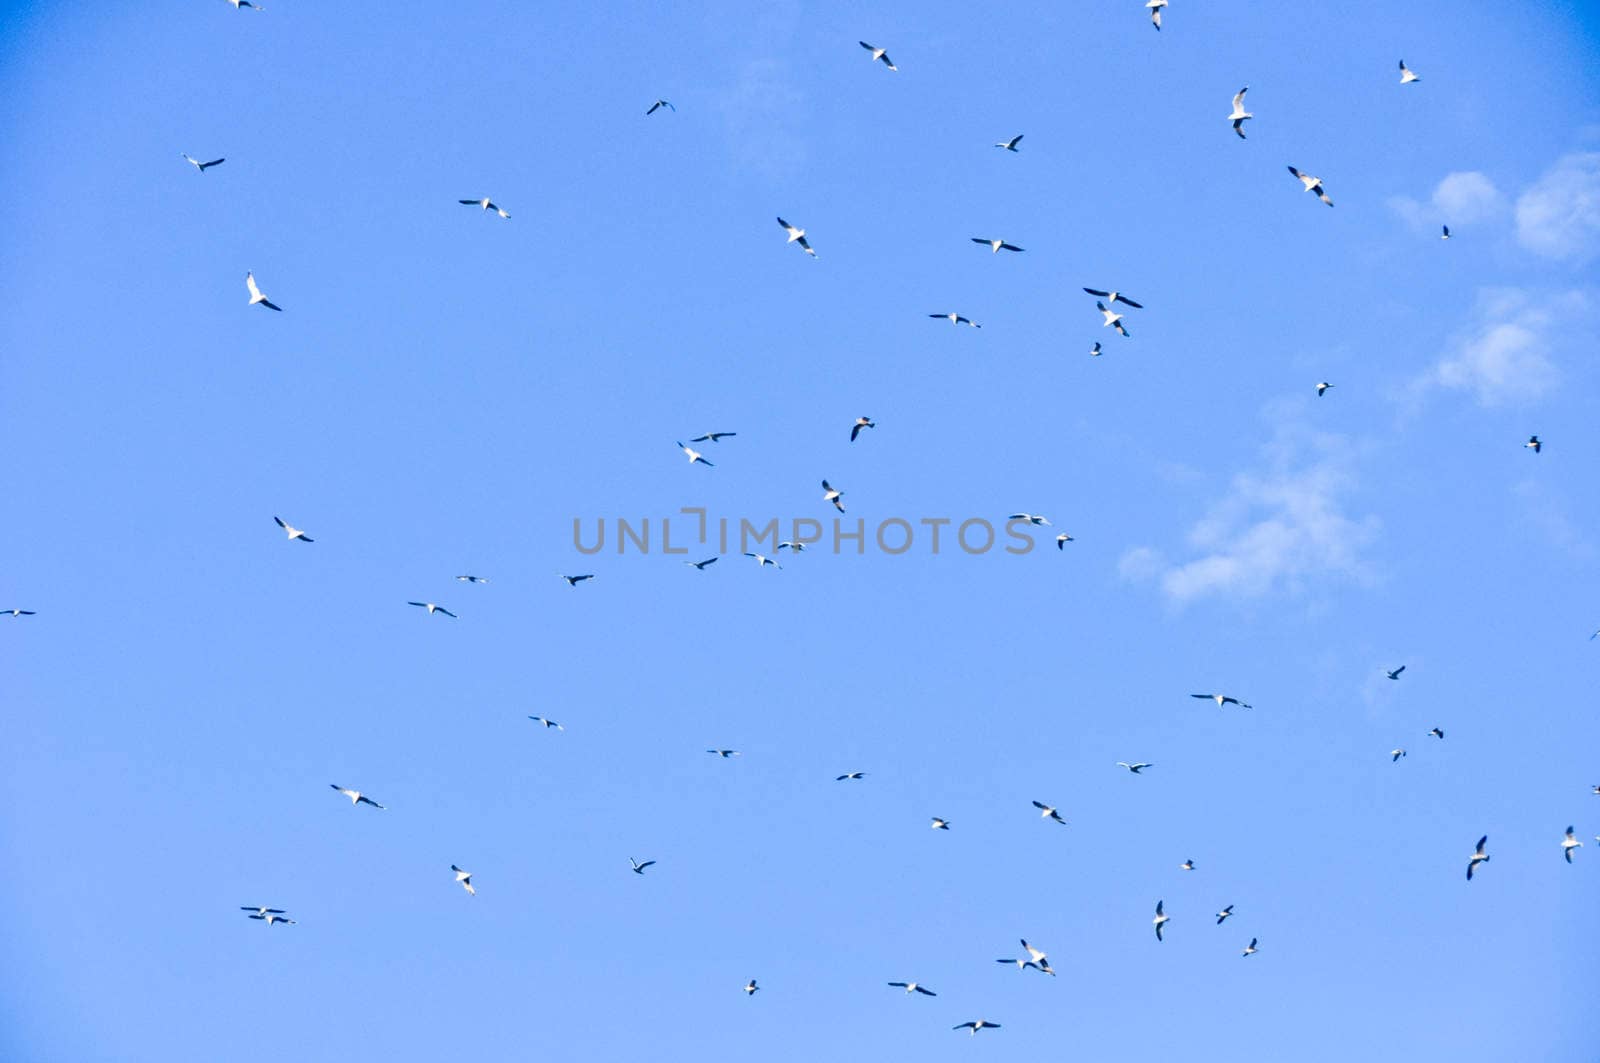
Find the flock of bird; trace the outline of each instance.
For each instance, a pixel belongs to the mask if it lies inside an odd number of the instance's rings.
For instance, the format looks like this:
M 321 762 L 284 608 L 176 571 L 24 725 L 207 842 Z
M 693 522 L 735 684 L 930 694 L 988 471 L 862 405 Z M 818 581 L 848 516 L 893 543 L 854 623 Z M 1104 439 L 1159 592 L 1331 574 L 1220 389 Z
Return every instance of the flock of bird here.
M 1102 316 L 1102 325 L 1126 339 L 1131 336 L 1123 310 L 1143 311 L 1144 305 L 1114 288 L 1083 287 Z M 1022 955 L 995 959 L 998 964 L 1055 976 L 1047 952 L 1020 938 Z M 715 430 L 676 443 L 691 465 L 715 466 L 694 444 L 714 445 L 738 433 Z M 297 925 L 282 907 L 240 906 L 249 918 L 270 927 Z M 1256 117 L 1244 108 L 1247 86 L 1234 95 L 1227 121 L 1240 139 L 1246 139 L 1244 124 Z M 1289 166 L 1289 173 L 1323 204 L 1334 206 L 1322 179 Z M 247 304 L 279 312 L 284 310 L 261 290 L 252 270 L 246 272 Z M 818 258 L 805 229 L 777 217 L 789 244 L 795 244 L 812 259 Z M 359 790 L 333 783 L 329 786 L 357 808 L 363 805 L 382 812 L 387 807 Z M 1024 247 L 1000 237 L 974 236 L 970 240 L 993 253 L 1024 253 Z M 509 221 L 511 214 L 487 196 L 458 199 L 458 203 Z M 1490 860 L 1484 835 L 1467 858 L 1466 877 L 1470 882 Z M 1214 702 L 1218 708 L 1252 709 L 1252 705 L 1226 693 L 1190 693 L 1191 698 Z M 1042 820 L 1064 827 L 1070 826 L 1060 807 L 1037 799 L 1030 802 Z M 305 531 L 274 515 L 273 520 L 290 543 L 315 544 L 316 540 Z M 1163 942 L 1172 919 L 1159 899 L 1151 921 L 1155 940 Z M 917 980 L 896 980 L 885 983 L 906 993 L 936 998 L 937 992 Z M 477 896 L 472 873 L 453 863 L 448 865 L 454 881 L 469 896 Z M 844 514 L 844 492 L 823 478 L 822 501 Z M 899 70 L 885 49 L 861 40 L 872 61 L 891 71 Z M 457 614 L 434 601 L 407 601 L 431 617 L 457 618 Z M 1569 825 L 1559 846 L 1565 862 L 1572 863 L 1574 852 L 1583 845 Z M 930 312 L 927 317 L 977 329 L 983 326 L 959 312 Z M 184 152 L 181 157 L 201 174 L 226 163 L 225 156 L 203 161 Z M 952 1027 L 975 1035 L 981 1030 L 998 1030 L 1001 1024 L 977 1018 Z M 1160 30 L 1167 0 L 1149 0 L 1145 4 L 1155 29 Z M 878 427 L 872 417 L 860 416 L 850 426 L 849 439 L 854 443 L 864 431 Z M 1007 519 L 1050 528 L 1050 520 L 1039 514 L 1017 512 Z M 672 102 L 659 97 L 643 112 L 648 116 L 678 110 Z M 1135 777 L 1154 767 L 1149 761 L 1116 762 Z M 1020 133 L 993 145 L 1010 153 L 1018 153 L 1023 137 Z M 657 861 L 629 858 L 630 871 L 641 877 Z M 541 715 L 527 717 L 546 730 L 565 731 L 563 725 Z M 559 575 L 571 588 L 594 578 L 594 573 Z M 742 755 L 737 749 L 713 748 L 705 752 L 723 761 Z M 1235 917 L 1232 903 L 1213 913 L 1217 927 Z M 868 773 L 857 770 L 836 775 L 836 782 L 862 782 Z M 1415 84 L 1421 79 L 1400 61 L 1400 84 Z M 774 558 L 746 551 L 759 567 L 781 567 Z M 464 573 L 454 578 L 466 584 L 489 584 L 488 577 Z M 1259 937 L 1252 936 L 1240 953 L 1247 958 L 1259 953 Z M 930 817 L 930 830 L 951 831 L 948 818 Z M 803 542 L 784 541 L 776 549 L 798 553 L 806 549 Z M 684 563 L 702 571 L 719 560 L 715 556 Z M 35 610 L 12 608 L 3 613 L 15 618 L 36 616 Z M 263 10 L 249 0 L 227 0 L 237 9 Z M 753 977 L 742 988 L 752 998 L 761 988 Z M 1539 454 L 1542 442 L 1536 434 L 1523 445 Z M 1323 380 L 1315 385 L 1319 398 L 1336 385 Z M 1388 680 L 1399 681 L 1405 665 L 1385 672 Z M 1408 753 L 1398 746 L 1388 754 L 1396 764 Z M 1058 550 L 1073 539 L 1063 531 L 1055 537 Z M 1179 869 L 1193 873 L 1198 865 L 1186 858 Z M 1426 733 L 1443 742 L 1444 729 L 1435 727 Z M 1096 341 L 1090 354 L 1102 354 L 1101 344 Z M 1442 239 L 1451 238 L 1446 225 Z M 1600 797 L 1600 784 L 1592 792 Z

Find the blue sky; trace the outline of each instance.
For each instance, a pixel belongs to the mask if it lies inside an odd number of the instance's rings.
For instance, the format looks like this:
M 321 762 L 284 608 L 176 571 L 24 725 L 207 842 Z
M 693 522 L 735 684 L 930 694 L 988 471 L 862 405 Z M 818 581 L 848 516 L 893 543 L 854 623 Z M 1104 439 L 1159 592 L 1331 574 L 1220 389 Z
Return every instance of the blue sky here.
M 4 688 L 0 1057 L 21 1060 L 562 1058 L 884 1055 L 1234 1058 L 1241 1041 L 1292 1059 L 1591 1059 L 1596 1038 L 1597 739 L 1595 395 L 1600 243 L 1600 19 L 1581 3 L 1297 6 L 1175 0 L 1158 35 L 1136 0 L 1075 5 L 880 4 L 840 13 L 798 4 L 610 7 L 269 2 L 261 13 L 197 0 L 132 6 L 10 5 L 0 43 L 0 287 L 2 553 L 0 635 Z M 733 556 L 699 573 L 672 557 L 575 553 L 572 519 L 659 517 L 693 505 L 733 518 L 832 518 L 816 483 L 828 477 L 866 521 L 1043 513 L 1076 538 L 1065 551 L 784 556 L 781 573 Z M 1131 293 L 1128 340 L 1104 330 L 1083 285 Z M 1049 950 L 1058 978 L 999 967 L 1020 936 Z M 739 432 L 692 468 L 672 444 L 712 429 Z M 1285 165 L 1324 177 L 1333 211 L 1299 189 Z M 1247 141 L 1228 129 L 1229 98 L 1249 84 Z M 786 245 L 775 214 L 807 228 L 817 261 Z M 264 928 L 237 907 L 286 907 L 298 925 Z M 1469 886 L 1465 858 L 1484 832 L 1494 859 Z M 350 808 L 328 783 L 363 788 L 389 809 Z M 1216 688 L 1255 706 L 1221 711 L 1186 695 Z M 245 306 L 247 268 L 284 313 Z M 1557 844 L 1568 822 L 1590 843 L 1567 867 Z M 1028 249 L 994 256 L 968 239 L 992 234 Z M 1004 1027 L 971 1039 L 949 1027 L 981 1017 Z M 1173 918 L 1164 944 L 1149 932 L 1157 898 Z M 1032 799 L 1058 804 L 1070 827 L 1041 823 Z M 961 330 L 925 315 L 954 309 L 984 324 Z M 908 998 L 883 983 L 911 978 L 940 994 Z M 899 72 L 872 63 L 858 39 L 886 46 Z M 406 601 L 440 601 L 460 618 L 426 617 Z M 453 885 L 450 863 L 474 871 L 475 898 Z M 491 195 L 510 221 L 456 204 Z M 285 543 L 275 513 L 318 540 Z M 197 174 L 178 153 L 229 161 Z

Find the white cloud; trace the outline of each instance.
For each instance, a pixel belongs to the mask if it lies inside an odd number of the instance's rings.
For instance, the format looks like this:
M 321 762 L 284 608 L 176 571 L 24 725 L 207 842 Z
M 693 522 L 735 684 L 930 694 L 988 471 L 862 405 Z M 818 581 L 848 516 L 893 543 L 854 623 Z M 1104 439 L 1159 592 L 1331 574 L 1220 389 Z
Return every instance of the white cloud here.
M 1525 248 L 1543 256 L 1584 263 L 1600 252 L 1600 153 L 1570 154 L 1560 160 L 1518 198 L 1515 209 L 1518 240 Z
M 1389 202 L 1390 207 L 1416 229 L 1431 228 L 1442 224 L 1469 225 L 1493 219 L 1505 211 L 1505 199 L 1491 179 L 1478 171 L 1460 171 L 1447 174 L 1434 189 L 1428 202 L 1423 203 L 1409 197 L 1394 197 Z
M 1189 531 L 1188 543 L 1200 556 L 1172 565 L 1159 553 L 1145 546 L 1125 553 L 1120 564 L 1124 577 L 1137 580 L 1156 579 L 1169 599 L 1182 604 L 1212 593 L 1256 597 L 1280 589 L 1298 593 L 1308 581 L 1332 575 L 1361 576 L 1365 573 L 1358 552 L 1376 536 L 1378 522 L 1371 516 L 1355 520 L 1345 514 L 1342 499 L 1355 486 L 1350 448 L 1341 436 L 1311 433 L 1294 426 L 1303 412 L 1299 406 L 1279 410 L 1283 423 L 1266 452 L 1272 457 L 1265 470 L 1235 475 L 1227 495 Z
M 1548 392 L 1560 380 L 1559 370 L 1548 354 L 1558 333 L 1554 326 L 1558 320 L 1572 321 L 1582 315 L 1588 301 L 1579 293 L 1541 296 L 1537 303 L 1529 293 L 1516 289 L 1491 289 L 1480 293 L 1477 324 L 1435 366 L 1421 383 L 1473 391 L 1481 405 L 1490 406 L 1535 400 Z

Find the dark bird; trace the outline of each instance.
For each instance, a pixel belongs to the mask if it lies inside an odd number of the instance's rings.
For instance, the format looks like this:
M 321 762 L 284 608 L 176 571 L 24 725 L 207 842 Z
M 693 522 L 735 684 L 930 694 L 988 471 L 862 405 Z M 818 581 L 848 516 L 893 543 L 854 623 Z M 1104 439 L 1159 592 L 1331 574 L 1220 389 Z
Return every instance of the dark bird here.
M 931 996 L 938 996 L 935 992 L 928 989 L 915 982 L 889 982 L 888 985 L 894 987 L 903 988 L 907 994 L 915 992 L 924 995 Z
M 407 604 L 417 607 L 425 608 L 429 615 L 440 614 L 456 619 L 456 614 L 434 603 L 428 602 L 423 602 L 411 601 Z
M 582 574 L 574 576 L 570 576 L 558 573 L 559 578 L 561 578 L 571 587 L 575 587 L 580 583 L 594 578 L 594 574 Z
M 1476 868 L 1479 864 L 1488 862 L 1490 857 L 1485 851 L 1487 839 L 1487 834 L 1479 839 L 1474 852 L 1469 859 L 1466 877 L 1468 881 L 1472 880 Z
M 965 1028 L 969 1029 L 971 1035 L 975 1035 L 978 1030 L 986 1028 L 995 1029 L 1001 1028 L 1000 1024 L 993 1023 L 986 1020 L 970 1021 L 956 1026 L 951 1029 L 956 1030 Z
M 866 772 L 854 771 L 836 777 L 836 781 L 859 780 L 863 778 Z
M 637 861 L 630 857 L 630 863 L 632 866 L 632 871 L 636 874 L 642 875 L 647 868 L 654 865 L 657 862 L 653 860 L 646 861 L 642 863 Z
M 1022 133 L 1005 142 L 998 142 L 993 146 L 1004 149 L 1014 153 L 1018 151 L 1017 146 L 1023 138 Z
M 1220 925 L 1233 914 L 1233 905 L 1229 905 L 1217 914 L 1217 925 Z
M 701 436 L 692 438 L 690 442 L 717 442 L 722 438 L 735 436 L 738 433 L 732 432 L 710 432 Z
M 857 418 L 853 425 L 851 430 L 850 441 L 854 442 L 861 431 L 865 428 L 875 428 L 875 422 L 865 415 Z
M 1434 727 L 1426 734 L 1441 739 L 1445 737 L 1443 730 L 1437 727 Z
M 1101 291 L 1085 287 L 1083 289 L 1086 293 L 1103 298 L 1108 302 L 1114 304 L 1119 302 L 1132 308 L 1143 309 L 1142 304 L 1134 301 L 1117 291 Z
M 675 106 L 665 99 L 657 99 L 646 112 L 647 116 L 654 114 L 656 111 L 664 107 L 674 112 L 676 110 Z
M 719 558 L 715 556 L 698 562 L 692 561 L 685 561 L 684 564 L 694 567 L 698 570 L 702 571 L 708 566 L 717 562 Z
M 1385 672 L 1388 679 L 1397 681 L 1402 673 L 1406 670 L 1406 666 L 1403 665 L 1395 670 Z
M 1067 825 L 1065 820 L 1061 816 L 1056 808 L 1036 800 L 1033 800 L 1032 805 L 1041 810 L 1041 818 L 1048 818 L 1061 825 Z
M 1532 435 L 1529 439 L 1523 446 L 1532 449 L 1536 454 L 1542 452 L 1542 444 L 1537 435 Z
M 1024 249 L 1006 242 L 1000 239 L 980 238 L 971 238 L 972 242 L 984 245 L 990 246 L 992 253 L 997 253 L 1002 249 L 1015 252 L 1022 252 Z
M 208 168 L 221 164 L 225 162 L 225 158 L 220 158 L 210 161 L 202 162 L 190 156 L 185 153 L 181 153 L 184 159 L 196 167 L 198 171 L 203 173 Z

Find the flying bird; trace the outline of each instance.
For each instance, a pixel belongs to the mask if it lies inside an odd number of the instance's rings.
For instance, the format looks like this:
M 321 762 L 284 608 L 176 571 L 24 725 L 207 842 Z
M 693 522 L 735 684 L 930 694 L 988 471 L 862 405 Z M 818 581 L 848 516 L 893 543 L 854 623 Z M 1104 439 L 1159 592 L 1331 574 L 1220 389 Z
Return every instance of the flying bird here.
M 582 574 L 574 576 L 570 576 L 558 573 L 558 577 L 562 579 L 571 587 L 575 587 L 580 583 L 594 578 L 594 574 Z
M 1171 918 L 1164 913 L 1164 902 L 1158 900 L 1153 921 L 1155 933 L 1158 941 L 1163 941 L 1163 929 L 1165 925 Z
M 1032 968 L 1054 975 L 1054 971 L 1045 966 L 1030 959 L 1014 958 L 1003 958 L 995 960 L 997 963 L 1014 965 L 1020 970 Z
M 260 11 L 264 9 L 248 0 L 228 0 L 228 2 L 238 10 L 244 8 L 250 8 L 254 10 Z
M 1019 134 L 1004 142 L 998 142 L 993 146 L 1015 153 L 1018 151 L 1017 146 L 1023 138 L 1023 134 Z
M 854 771 L 838 776 L 835 781 L 858 780 L 862 779 L 866 773 L 859 771 Z
M 481 207 L 484 212 L 493 211 L 502 218 L 509 219 L 509 213 L 492 202 L 490 198 L 486 197 L 479 199 L 462 199 L 457 201 L 461 204 Z
M 965 324 L 973 328 L 979 328 L 983 327 L 964 316 L 954 312 L 949 313 L 930 313 L 927 317 L 935 319 L 945 319 L 956 325 Z
M 241 906 L 241 910 L 253 913 L 247 918 L 264 921 L 268 926 L 278 923 L 292 925 L 297 921 L 285 917 L 284 910 L 264 907 Z
M 1523 446 L 1532 449 L 1536 454 L 1542 452 L 1542 444 L 1537 435 L 1532 435 L 1529 439 Z
M 1451 238 L 1451 234 L 1448 225 L 1442 225 L 1442 233 L 1440 238 L 1443 240 L 1448 240 Z
M 1402 673 L 1406 670 L 1406 666 L 1402 665 L 1401 667 L 1391 671 L 1386 671 L 1387 678 L 1391 680 L 1397 681 Z
M 1028 953 L 1032 961 L 1036 964 L 1040 965 L 1043 970 L 1048 968 L 1048 958 L 1047 953 L 1028 944 L 1025 939 L 1019 939 L 1022 946 Z
M 1229 905 L 1217 914 L 1217 925 L 1220 925 L 1233 914 L 1234 905 Z
M 1320 398 L 1329 389 L 1334 387 L 1336 385 L 1323 381 L 1325 382 L 1319 382 L 1316 386 L 1317 396 Z
M 1147 0 L 1144 6 L 1151 11 L 1151 20 L 1154 27 L 1157 31 L 1161 30 L 1162 9 L 1168 6 L 1168 0 Z
M 670 101 L 663 99 L 657 99 L 646 112 L 647 116 L 654 114 L 656 111 L 664 107 L 671 111 L 675 112 L 676 108 Z
M 1064 550 L 1064 546 L 1068 542 L 1074 541 L 1073 537 L 1068 533 L 1062 532 L 1056 536 L 1055 542 L 1059 550 Z
M 1246 957 L 1255 954 L 1258 950 L 1257 946 L 1258 938 L 1252 938 L 1248 946 L 1242 951 L 1242 955 Z
M 1123 762 L 1117 762 L 1117 765 L 1125 768 L 1134 774 L 1140 774 L 1143 769 L 1153 766 L 1151 763 L 1135 763 L 1131 764 Z
M 995 1029 L 1001 1028 L 1000 1024 L 993 1023 L 986 1020 L 970 1021 L 956 1026 L 951 1029 L 955 1030 L 964 1029 L 969 1029 L 971 1035 L 975 1035 L 979 1030 L 984 1028 Z
M 1143 309 L 1143 305 L 1128 298 L 1122 293 L 1114 290 L 1110 291 L 1102 291 L 1084 287 L 1083 291 L 1089 294 L 1100 297 L 1114 305 L 1119 302 L 1132 308 Z
M 1024 249 L 1006 242 L 1000 239 L 978 238 L 971 238 L 972 242 L 984 245 L 990 246 L 992 253 L 997 253 L 1002 249 L 1014 252 L 1022 252 Z
M 892 987 L 903 988 L 906 993 L 909 994 L 914 992 L 932 997 L 937 995 L 935 992 L 928 989 L 915 982 L 889 982 L 886 984 Z
M 1437 727 L 1433 727 L 1427 734 L 1442 740 L 1445 736 L 1443 730 Z
M 1090 352 L 1091 356 L 1098 357 L 1102 352 L 1102 344 L 1097 340 L 1093 345 Z
M 527 718 L 540 724 L 547 729 L 553 728 L 559 731 L 564 731 L 564 727 L 560 724 L 554 721 L 541 716 L 531 715 Z
M 432 615 L 436 613 L 445 615 L 452 618 L 456 618 L 456 614 L 434 603 L 426 602 L 408 601 L 409 605 L 426 609 L 428 614 Z
M 875 422 L 865 415 L 857 418 L 853 425 L 851 430 L 850 441 L 854 442 L 861 431 L 866 428 L 876 428 Z
M 1474 852 L 1469 859 L 1469 863 L 1466 874 L 1467 880 L 1471 882 L 1477 865 L 1490 861 L 1490 857 L 1485 851 L 1487 839 L 1487 834 L 1478 840 Z
M 1323 202 L 1332 208 L 1333 204 L 1323 188 L 1321 179 L 1303 174 L 1294 167 L 1289 165 L 1288 171 L 1301 182 L 1305 190 L 1313 193 Z
M 788 232 L 788 243 L 798 243 L 809 256 L 816 257 L 816 253 L 806 240 L 806 230 L 792 226 L 779 216 L 776 222 Z
M 692 561 L 685 561 L 684 564 L 694 567 L 699 571 L 703 571 L 708 566 L 717 562 L 719 558 L 715 556 L 698 562 Z
M 18 608 L 12 608 L 2 611 L 7 615 L 15 617 L 36 615 L 36 611 L 26 610 Z
M 1564 839 L 1562 845 L 1564 857 L 1567 863 L 1572 863 L 1572 855 L 1575 848 L 1582 847 L 1584 843 L 1577 841 L 1575 835 L 1573 826 L 1569 826 L 1566 830 Z
M 950 830 L 948 821 L 938 817 L 933 817 L 930 825 L 931 829 L 942 830 Z
M 691 465 L 698 462 L 705 464 L 709 467 L 714 467 L 714 464 L 705 459 L 701 453 L 686 445 L 679 441 L 676 443 L 688 458 Z
M 1211 700 L 1215 701 L 1220 709 L 1227 704 L 1234 704 L 1246 709 L 1253 708 L 1250 704 L 1244 703 L 1235 698 L 1221 694 L 1203 694 L 1198 693 L 1190 695 L 1193 698 Z
M 705 751 L 709 754 L 716 755 L 723 759 L 741 755 L 739 751 L 728 749 L 709 749 Z
M 1243 110 L 1243 103 L 1244 97 L 1248 90 L 1247 86 L 1240 90 L 1232 99 L 1232 111 L 1227 119 L 1232 123 L 1232 127 L 1240 139 L 1247 139 L 1242 124 L 1247 120 L 1253 119 L 1254 115 Z
M 754 995 L 760 988 L 757 983 L 756 979 L 750 979 L 743 988 L 748 997 Z
M 698 437 L 693 437 L 689 442 L 718 442 L 722 438 L 735 436 L 738 433 L 732 432 L 709 432 Z
M 300 540 L 307 543 L 315 542 L 304 531 L 293 527 L 278 517 L 274 516 L 275 523 L 286 532 L 288 541 Z
M 1041 818 L 1047 818 L 1052 820 L 1061 825 L 1067 825 L 1066 821 L 1061 817 L 1058 811 L 1055 807 L 1047 805 L 1039 801 L 1033 800 L 1032 805 L 1041 810 Z
M 796 553 L 804 552 L 807 544 L 801 541 L 783 541 L 778 543 L 777 549 L 781 550 L 787 548 Z
M 336 784 L 329 784 L 333 788 L 351 799 L 353 807 L 364 803 L 381 810 L 386 807 L 366 796 L 359 791 L 341 787 Z
M 1050 526 L 1051 522 L 1044 516 L 1025 513 L 1014 513 L 1008 516 L 1008 521 L 1021 520 L 1025 521 L 1034 526 Z
M 1402 748 L 1397 748 L 1390 751 L 1391 758 L 1393 763 L 1406 756 L 1407 754 L 1406 750 Z
M 654 865 L 657 861 L 649 860 L 641 863 L 630 857 L 630 863 L 632 866 L 632 871 L 636 874 L 642 875 L 647 868 Z
M 1187 871 L 1194 871 L 1196 866 L 1192 860 L 1193 859 L 1186 859 L 1180 866 L 1181 869 Z
M 253 306 L 259 304 L 272 310 L 281 312 L 282 308 L 271 302 L 259 289 L 251 271 L 247 271 L 246 283 L 250 297 L 247 305 Z
M 824 479 L 821 483 L 824 493 L 824 502 L 831 502 L 840 513 L 844 513 L 845 510 L 842 504 L 842 492 L 831 487 L 828 481 Z
M 1420 81 L 1420 77 L 1408 69 L 1402 58 L 1397 65 L 1400 72 L 1400 83 L 1405 84 Z
M 461 869 L 456 865 L 452 864 L 451 869 L 455 874 L 455 881 L 461 885 L 468 894 L 475 896 L 475 889 L 471 883 L 471 873 Z
M 1103 327 L 1113 327 L 1123 338 L 1128 338 L 1130 334 L 1126 328 L 1121 322 L 1122 315 L 1113 310 L 1107 308 L 1103 302 L 1096 301 L 1096 306 L 1103 316 Z
M 458 575 L 455 580 L 476 584 L 480 583 L 485 584 L 490 581 L 486 578 L 473 575 Z
M 203 172 L 207 169 L 225 162 L 225 158 L 220 158 L 210 161 L 202 162 L 190 156 L 185 153 L 181 153 L 182 157 L 191 164 L 196 167 L 198 172 Z
M 867 43 L 860 40 L 859 44 L 865 49 L 872 53 L 872 61 L 881 61 L 891 71 L 897 70 L 897 68 L 886 54 L 886 50 Z
M 773 567 L 781 569 L 782 566 L 776 561 L 761 554 L 749 552 L 744 552 L 744 556 L 757 560 L 758 564 L 758 568 L 769 565 Z

